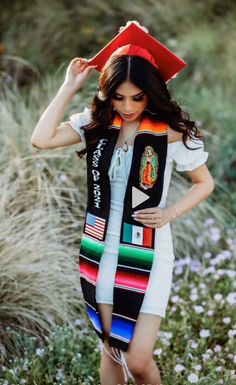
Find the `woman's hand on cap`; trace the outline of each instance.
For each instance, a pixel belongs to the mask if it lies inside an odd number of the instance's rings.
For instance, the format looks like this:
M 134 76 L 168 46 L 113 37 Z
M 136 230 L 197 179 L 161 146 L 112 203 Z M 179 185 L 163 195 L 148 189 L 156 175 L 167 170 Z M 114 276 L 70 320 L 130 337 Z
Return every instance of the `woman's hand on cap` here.
M 82 58 L 77 57 L 72 60 L 67 68 L 65 77 L 64 84 L 72 86 L 76 90 L 80 88 L 87 79 L 91 70 L 97 67 L 95 66 L 89 65 L 88 59 Z

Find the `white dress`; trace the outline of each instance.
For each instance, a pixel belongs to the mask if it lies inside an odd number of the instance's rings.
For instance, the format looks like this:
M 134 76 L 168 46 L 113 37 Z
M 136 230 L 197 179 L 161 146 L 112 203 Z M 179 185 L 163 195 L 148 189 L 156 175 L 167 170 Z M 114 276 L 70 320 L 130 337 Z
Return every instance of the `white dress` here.
M 124 152 L 121 148 L 115 149 L 111 161 L 109 173 L 111 192 L 110 212 L 106 236 L 104 252 L 101 259 L 99 269 L 96 288 L 96 301 L 99 303 L 113 304 L 113 290 L 118 254 L 118 249 L 120 236 L 119 231 L 122 218 L 123 206 L 123 201 L 127 183 L 132 158 L 133 146 L 129 146 L 128 151 Z M 175 256 L 174 256 L 170 222 L 165 225 L 155 229 L 155 254 L 146 293 L 141 307 L 140 312 L 159 315 L 165 317 L 166 310 L 171 289 L 173 268 Z M 199 139 L 195 138 L 194 142 L 188 140 L 189 147 L 202 147 L 193 151 L 186 148 L 183 143 L 179 141 L 168 144 L 166 163 L 164 174 L 164 183 L 162 197 L 158 207 L 162 208 L 166 207 L 166 202 L 173 165 L 173 161 L 175 161 L 177 171 L 183 171 L 192 170 L 205 163 L 208 157 L 208 152 L 205 152 L 203 143 Z M 84 133 L 80 126 L 90 123 L 90 109 L 85 108 L 83 112 L 71 115 L 68 122 L 78 133 L 81 137 L 82 141 L 85 141 Z

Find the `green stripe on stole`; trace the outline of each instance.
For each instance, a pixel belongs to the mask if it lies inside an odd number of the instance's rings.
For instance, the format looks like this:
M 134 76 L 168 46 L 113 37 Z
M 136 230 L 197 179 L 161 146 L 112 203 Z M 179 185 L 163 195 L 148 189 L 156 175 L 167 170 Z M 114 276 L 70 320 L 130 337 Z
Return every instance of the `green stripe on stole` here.
M 91 237 L 86 236 L 86 234 L 82 234 L 81 244 L 80 253 L 82 254 L 84 253 L 85 255 L 92 256 L 94 260 L 99 262 L 103 253 L 104 249 L 104 243 L 103 243 L 91 238 Z
M 138 267 L 136 268 L 150 269 L 152 264 L 154 253 L 154 251 L 146 249 L 146 250 L 141 249 L 141 248 L 124 245 L 120 245 L 119 250 L 119 263 L 122 264 L 129 266 Z

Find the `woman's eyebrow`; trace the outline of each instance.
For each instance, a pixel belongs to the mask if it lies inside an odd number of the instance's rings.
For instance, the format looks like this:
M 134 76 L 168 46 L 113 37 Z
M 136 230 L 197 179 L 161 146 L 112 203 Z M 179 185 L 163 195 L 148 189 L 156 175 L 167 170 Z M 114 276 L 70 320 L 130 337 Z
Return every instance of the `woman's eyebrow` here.
M 134 97 L 135 97 L 145 93 L 144 91 L 141 92 L 137 94 L 133 95 L 131 96 Z M 119 93 L 115 91 L 115 95 L 116 94 L 120 96 L 124 96 L 125 95 L 119 94 Z

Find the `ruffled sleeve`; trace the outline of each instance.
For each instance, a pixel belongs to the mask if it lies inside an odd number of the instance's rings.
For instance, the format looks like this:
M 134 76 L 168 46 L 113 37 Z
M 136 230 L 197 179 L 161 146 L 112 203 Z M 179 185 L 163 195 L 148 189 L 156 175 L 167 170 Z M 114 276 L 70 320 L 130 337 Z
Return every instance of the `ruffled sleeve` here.
M 89 124 L 91 121 L 91 109 L 86 107 L 85 107 L 83 112 L 73 114 L 69 117 L 69 121 L 65 123 L 70 123 L 71 127 L 80 135 L 82 142 L 85 142 L 85 138 L 84 131 L 81 127 L 81 126 Z
M 187 140 L 188 147 L 195 148 L 199 148 L 195 150 L 189 149 L 185 147 L 184 142 L 180 141 L 169 143 L 169 147 L 168 149 L 170 159 L 174 161 L 176 165 L 176 170 L 181 172 L 182 171 L 191 171 L 195 169 L 206 162 L 208 158 L 209 153 L 204 150 L 204 143 L 196 137 L 192 140 Z

